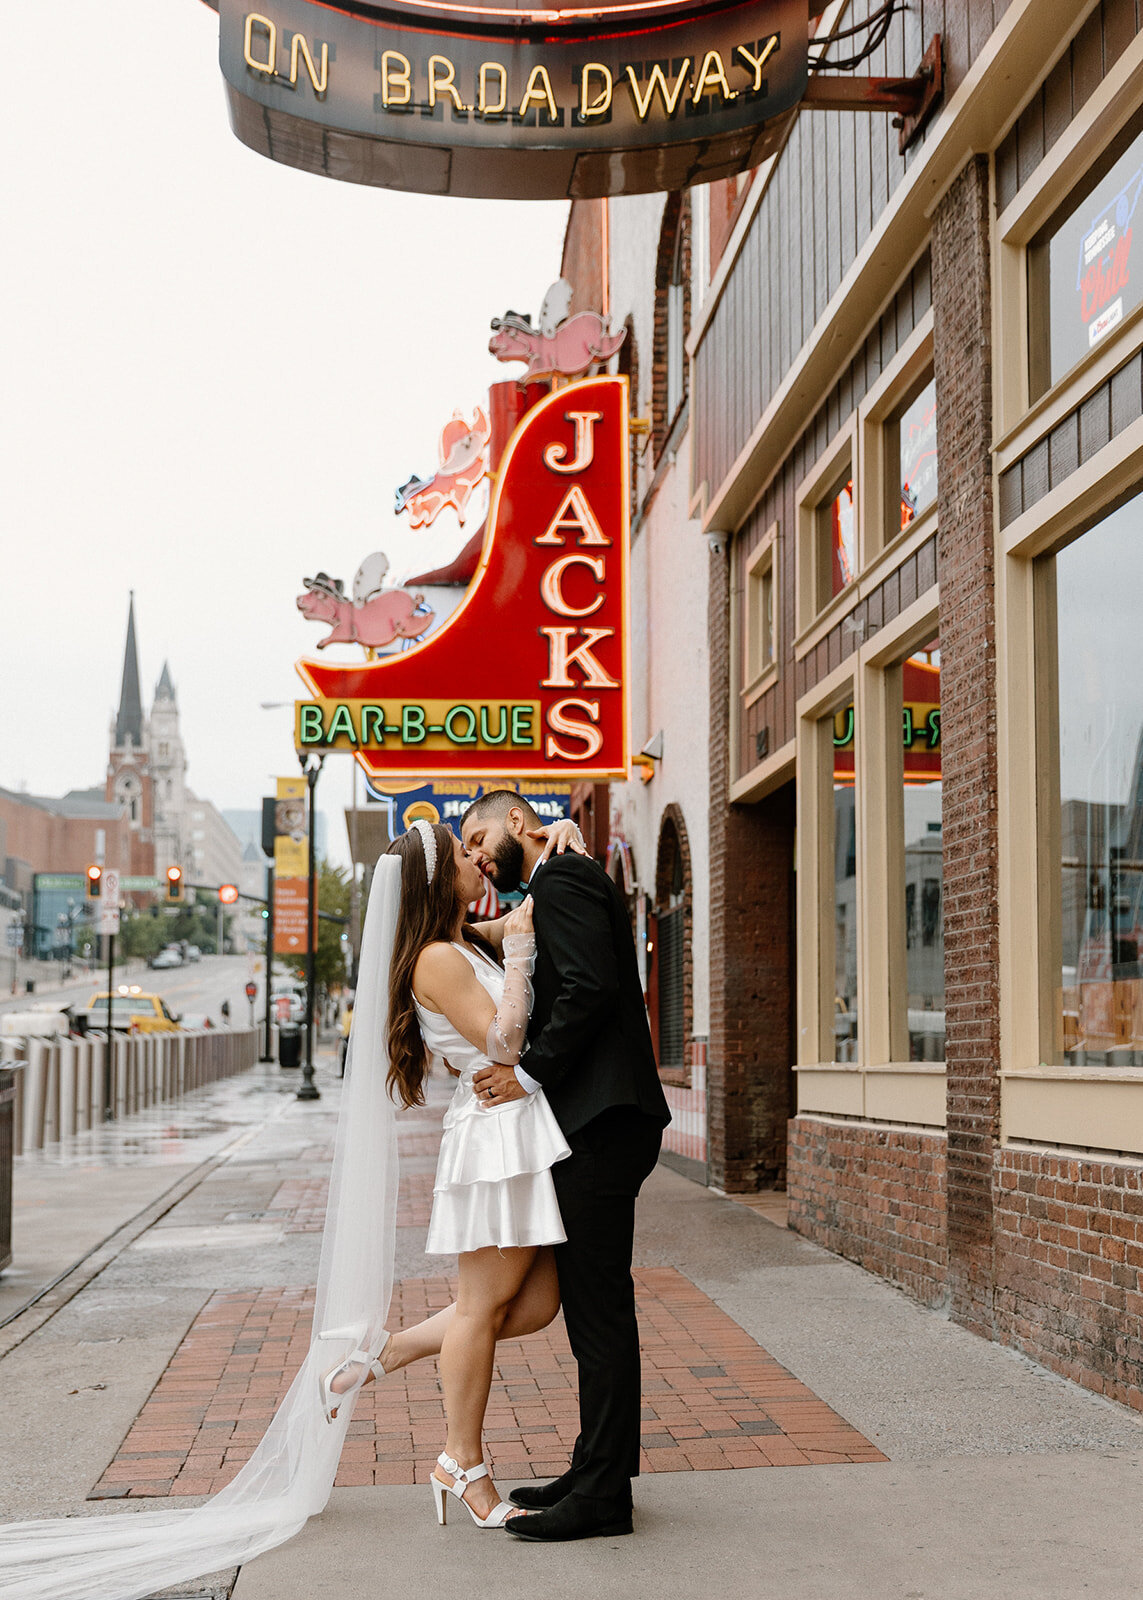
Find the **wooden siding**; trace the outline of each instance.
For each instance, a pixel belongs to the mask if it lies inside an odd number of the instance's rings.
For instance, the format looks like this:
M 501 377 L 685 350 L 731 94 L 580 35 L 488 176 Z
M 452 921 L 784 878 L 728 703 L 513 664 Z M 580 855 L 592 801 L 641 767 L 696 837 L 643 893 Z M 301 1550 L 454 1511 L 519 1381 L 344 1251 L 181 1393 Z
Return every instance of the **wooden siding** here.
M 881 113 L 802 112 L 797 118 L 721 299 L 695 355 L 695 484 L 721 484 L 889 201 L 915 152 L 902 159 L 890 117 Z M 901 76 L 915 71 L 934 32 L 943 35 L 949 100 L 1007 8 L 1008 0 L 914 0 L 908 11 L 897 15 L 885 44 L 860 69 L 873 75 Z M 869 14 L 879 0 L 859 0 L 845 12 L 847 25 Z
M 999 487 L 1000 524 L 1004 528 L 1058 485 L 1143 414 L 1143 352 L 1136 352 L 1108 379 L 1000 476 Z
M 794 664 L 797 515 L 796 492 L 824 451 L 931 306 L 930 264 L 927 253 L 916 265 L 801 437 L 736 538 L 731 554 L 736 566 L 735 587 L 745 592 L 747 559 L 774 522 L 778 523 L 776 558 L 779 576 L 778 656 L 781 674 L 776 684 L 740 715 L 740 770 L 732 774 L 732 781 L 758 762 L 757 735 L 765 728 L 771 754 L 794 736 L 796 699 L 855 649 L 860 635 L 840 622 L 800 663 Z M 935 536 L 852 613 L 853 621 L 865 622 L 867 633 L 885 624 L 936 580 Z
M 1013 199 L 1143 26 L 1143 0 L 1102 0 L 1081 27 L 1051 73 L 1032 98 L 996 153 L 996 184 L 998 208 L 1002 211 Z

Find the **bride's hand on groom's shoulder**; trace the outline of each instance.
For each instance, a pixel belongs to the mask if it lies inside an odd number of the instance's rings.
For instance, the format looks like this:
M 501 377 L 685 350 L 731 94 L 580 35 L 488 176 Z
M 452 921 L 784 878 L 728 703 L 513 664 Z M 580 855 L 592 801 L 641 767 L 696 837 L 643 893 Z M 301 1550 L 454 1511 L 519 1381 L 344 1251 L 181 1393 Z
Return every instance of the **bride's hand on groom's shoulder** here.
M 545 862 L 553 853 L 562 854 L 570 847 L 575 853 L 587 855 L 587 851 L 584 839 L 577 825 L 570 819 L 565 818 L 544 827 L 528 831 L 528 836 L 538 841 L 547 841 L 539 862 Z

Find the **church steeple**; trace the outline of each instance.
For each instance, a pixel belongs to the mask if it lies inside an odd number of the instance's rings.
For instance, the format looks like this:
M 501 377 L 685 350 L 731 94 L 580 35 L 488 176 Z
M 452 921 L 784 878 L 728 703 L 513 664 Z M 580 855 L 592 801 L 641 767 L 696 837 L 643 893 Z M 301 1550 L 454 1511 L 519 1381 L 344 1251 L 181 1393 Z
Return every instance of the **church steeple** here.
M 119 707 L 115 723 L 114 744 L 117 749 L 125 748 L 129 741 L 136 749 L 142 749 L 144 741 L 144 721 L 140 687 L 133 600 L 133 591 L 131 591 L 126 642 Z
M 174 687 L 170 675 L 168 662 L 164 661 L 160 678 L 156 687 L 156 699 L 165 699 L 173 701 L 176 697 Z

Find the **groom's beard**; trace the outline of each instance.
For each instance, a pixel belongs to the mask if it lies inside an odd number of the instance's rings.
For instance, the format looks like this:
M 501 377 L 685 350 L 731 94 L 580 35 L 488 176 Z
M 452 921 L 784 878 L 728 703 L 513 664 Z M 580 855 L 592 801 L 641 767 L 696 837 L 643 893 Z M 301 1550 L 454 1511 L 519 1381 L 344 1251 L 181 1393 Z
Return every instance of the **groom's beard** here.
M 512 835 L 506 832 L 495 848 L 490 852 L 495 870 L 492 875 L 495 886 L 509 892 L 519 887 L 523 876 L 525 862 L 522 844 Z

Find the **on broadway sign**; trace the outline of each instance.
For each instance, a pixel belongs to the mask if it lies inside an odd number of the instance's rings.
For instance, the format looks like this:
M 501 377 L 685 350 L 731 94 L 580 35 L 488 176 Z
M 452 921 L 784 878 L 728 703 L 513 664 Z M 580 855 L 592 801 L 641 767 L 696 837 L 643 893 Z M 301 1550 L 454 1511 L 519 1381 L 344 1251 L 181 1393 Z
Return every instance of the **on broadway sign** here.
M 354 664 L 304 659 L 298 669 L 316 698 L 297 703 L 295 740 L 298 751 L 338 749 L 354 752 L 380 789 L 385 776 L 478 777 L 568 774 L 584 778 L 627 777 L 628 763 L 626 683 L 628 520 L 628 431 L 626 378 L 603 375 L 556 390 L 533 407 L 510 440 L 500 465 L 482 562 L 463 603 L 438 631 L 400 655 Z
M 271 159 L 327 176 L 389 188 L 478 197 L 541 198 L 585 197 L 678 188 L 744 171 L 772 153 L 807 84 L 807 0 L 759 0 L 731 5 L 715 0 L 630 0 L 616 4 L 565 4 L 544 8 L 500 3 L 379 5 L 347 0 L 337 6 L 310 0 L 219 0 L 221 62 L 234 130 L 242 141 Z

